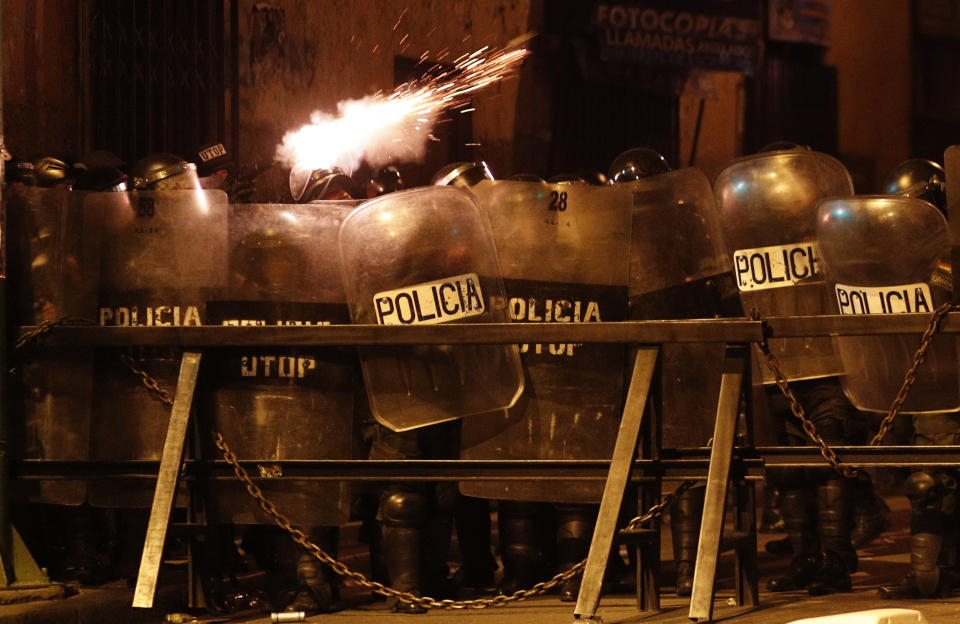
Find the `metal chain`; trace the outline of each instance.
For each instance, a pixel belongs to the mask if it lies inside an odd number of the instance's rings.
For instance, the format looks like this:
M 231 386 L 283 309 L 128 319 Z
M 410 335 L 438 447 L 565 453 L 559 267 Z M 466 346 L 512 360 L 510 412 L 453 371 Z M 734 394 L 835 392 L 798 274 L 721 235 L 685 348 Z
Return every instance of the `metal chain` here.
M 96 323 L 88 319 L 63 317 L 54 321 L 43 321 L 32 329 L 19 337 L 15 344 L 15 350 L 21 350 L 37 342 L 43 336 L 56 327 L 66 325 L 96 325 Z
M 917 374 L 919 369 L 925 361 L 927 351 L 935 336 L 939 332 L 943 320 L 949 312 L 960 310 L 960 306 L 948 303 L 944 303 L 934 311 L 927 327 L 922 336 L 920 346 L 914 356 L 913 363 L 905 375 L 904 380 L 891 406 L 889 414 L 881 422 L 878 432 L 870 442 L 870 446 L 876 446 L 880 444 L 892 426 L 895 419 L 899 413 L 911 387 L 915 383 Z
M 59 326 L 68 325 L 96 325 L 96 323 L 88 319 L 63 317 L 54 321 L 43 321 L 32 329 L 22 334 L 15 343 L 14 347 L 14 351 L 22 351 L 26 349 L 37 342 L 54 328 Z M 18 371 L 17 366 L 11 366 L 8 370 L 8 374 L 15 375 Z
M 586 565 L 586 559 L 546 581 L 535 584 L 531 588 L 517 591 L 511 594 L 470 600 L 437 599 L 398 590 L 368 578 L 361 573 L 351 569 L 315 544 L 300 530 L 292 526 L 290 520 L 278 510 L 251 478 L 219 432 L 211 431 L 215 444 L 238 478 L 263 511 L 298 544 L 312 554 L 317 560 L 327 565 L 339 576 L 353 580 L 361 586 L 381 595 L 427 609 L 445 609 L 450 610 L 481 609 L 501 606 L 545 593 L 581 573 Z M 662 515 L 681 493 L 699 483 L 694 480 L 688 480 L 641 516 L 633 519 L 626 525 L 627 530 Z M 155 396 L 171 408 L 174 401 L 169 392 L 161 387 L 159 382 L 138 366 L 128 354 L 120 356 L 128 367 Z
M 546 581 L 535 584 L 531 588 L 517 591 L 511 594 L 470 600 L 437 599 L 398 590 L 368 578 L 361 573 L 351 569 L 315 544 L 300 530 L 292 526 L 290 520 L 278 510 L 251 478 L 227 444 L 220 432 L 212 431 L 213 441 L 238 478 L 263 511 L 298 544 L 312 554 L 317 560 L 327 565 L 339 576 L 353 580 L 362 587 L 384 596 L 427 609 L 446 609 L 450 610 L 481 609 L 501 606 L 545 593 L 581 573 L 586 565 L 586 559 Z M 627 530 L 662 515 L 678 496 L 698 483 L 694 480 L 688 480 L 641 516 L 633 519 L 626 525 Z M 144 370 L 138 367 L 129 355 L 123 355 L 122 358 L 131 371 L 140 378 L 143 385 L 168 406 L 172 406 L 173 402 L 170 394 Z
M 781 392 L 789 401 L 792 414 L 800 421 L 804 430 L 808 436 L 818 447 L 822 456 L 841 475 L 848 478 L 855 477 L 858 473 L 857 469 L 842 465 L 835 452 L 819 434 L 813 422 L 808 419 L 802 406 L 790 387 L 786 378 L 782 372 L 778 361 L 770 350 L 765 331 L 758 345 L 764 356 L 766 365 L 774 374 L 776 383 Z M 921 337 L 921 344 L 914 356 L 913 363 L 906 373 L 901 386 L 892 404 L 889 412 L 882 421 L 878 432 L 868 445 L 878 446 L 891 428 L 905 401 L 910 389 L 915 382 L 919 369 L 925 361 L 926 353 L 933 339 L 940 329 L 943 320 L 949 312 L 960 310 L 960 306 L 946 303 L 936 309 L 932 314 L 928 326 Z M 750 317 L 754 320 L 760 320 L 755 309 Z
M 501 606 L 542 594 L 581 573 L 586 565 L 586 559 L 546 581 L 535 584 L 531 588 L 517 591 L 508 596 L 500 595 L 490 598 L 466 600 L 437 599 L 401 591 L 369 579 L 362 573 L 352 570 L 315 544 L 301 531 L 293 526 L 288 518 L 277 510 L 275 506 L 250 477 L 219 432 L 211 431 L 215 444 L 238 478 L 263 511 L 271 517 L 276 524 L 287 532 L 295 542 L 312 554 L 319 561 L 327 565 L 339 576 L 351 579 L 363 587 L 384 596 L 427 609 L 446 609 L 451 610 L 480 609 Z M 137 364 L 130 354 L 122 354 L 121 359 L 131 372 L 136 375 L 147 390 L 168 407 L 173 407 L 173 397 L 159 382 Z M 645 513 L 630 520 L 624 529 L 628 530 L 663 515 L 679 496 L 700 482 L 696 480 L 687 480 Z M 61 319 L 53 322 L 46 321 L 21 337 L 16 344 L 17 350 L 34 342 L 55 327 L 75 320 L 85 324 L 94 324 L 84 319 Z
M 133 357 L 128 354 L 122 354 L 120 357 L 133 374 L 140 378 L 142 384 L 154 397 L 168 407 L 172 407 L 174 402 L 171 394 L 165 389 L 161 387 L 158 381 L 137 365 Z
M 800 421 L 803 429 L 807 435 L 818 447 L 822 456 L 842 477 L 852 478 L 859 474 L 857 470 L 842 465 L 834 451 L 820 435 L 813 422 L 807 418 L 803 407 L 793 391 L 789 386 L 788 382 L 780 367 L 779 362 L 770 350 L 765 333 L 757 344 L 764 356 L 767 367 L 774 373 L 776 383 L 782 394 L 787 398 L 793 416 Z
M 652 506 L 647 512 L 630 520 L 626 525 L 624 530 L 630 530 L 653 519 L 657 518 L 663 515 L 666 511 L 676 500 L 680 496 L 686 491 L 699 484 L 701 480 L 684 480 L 674 491 L 663 497 L 661 502 Z
M 586 565 L 586 560 L 581 561 L 569 569 L 556 575 L 548 581 L 537 583 L 532 588 L 517 591 L 508 596 L 500 595 L 490 598 L 466 600 L 437 599 L 426 596 L 422 597 L 411 593 L 398 590 L 367 578 L 362 573 L 352 570 L 309 540 L 303 532 L 292 526 L 290 521 L 264 495 L 262 491 L 253 481 L 236 456 L 230 449 L 219 432 L 212 432 L 216 446 L 233 469 L 235 475 L 245 486 L 247 491 L 258 503 L 261 509 L 271 517 L 276 524 L 287 532 L 295 542 L 308 551 L 317 559 L 328 566 L 339 576 L 350 579 L 365 588 L 387 597 L 395 598 L 399 601 L 428 609 L 449 609 L 453 610 L 478 609 L 500 606 L 541 594 L 581 573 Z

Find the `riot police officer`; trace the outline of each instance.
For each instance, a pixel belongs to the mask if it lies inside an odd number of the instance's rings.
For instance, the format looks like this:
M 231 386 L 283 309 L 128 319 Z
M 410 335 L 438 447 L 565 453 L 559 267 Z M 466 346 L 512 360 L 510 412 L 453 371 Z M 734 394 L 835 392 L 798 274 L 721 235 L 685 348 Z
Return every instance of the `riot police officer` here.
M 713 188 L 744 309 L 766 314 L 800 314 L 825 313 L 818 256 L 810 244 L 816 223 L 815 212 L 819 200 L 832 195 L 849 195 L 854 193 L 849 173 L 838 160 L 794 144 L 788 144 L 734 161 L 718 174 Z M 812 596 L 851 589 L 850 575 L 857 570 L 858 558 L 851 541 L 854 482 L 828 469 L 806 470 L 785 470 L 776 478 L 781 494 L 781 510 L 794 557 L 786 574 L 768 581 L 770 591 L 806 589 Z M 836 375 L 843 371 L 831 341 L 811 338 L 791 341 L 771 341 L 770 347 L 811 423 L 828 443 L 844 443 L 848 425 L 861 419 L 844 394 Z M 782 437 L 792 445 L 808 444 L 806 435 L 791 414 L 789 404 L 773 384 L 773 375 L 763 365 L 755 374 L 766 386 L 770 411 Z M 781 253 L 803 258 L 787 278 L 749 270 L 752 259 Z
M 878 588 L 879 597 L 889 599 L 945 597 L 950 595 L 957 576 L 957 534 L 958 472 L 954 470 L 924 468 L 915 471 L 907 478 L 904 489 L 911 506 L 911 554 L 910 569 L 899 584 Z M 885 179 L 882 189 L 885 194 L 922 199 L 932 204 L 946 215 L 945 172 L 937 162 L 921 159 L 910 159 L 896 166 Z M 913 416 L 913 443 L 917 445 L 960 445 L 960 412 L 941 412 Z M 951 284 L 949 268 L 940 266 L 938 270 L 947 273 L 941 276 L 944 285 Z

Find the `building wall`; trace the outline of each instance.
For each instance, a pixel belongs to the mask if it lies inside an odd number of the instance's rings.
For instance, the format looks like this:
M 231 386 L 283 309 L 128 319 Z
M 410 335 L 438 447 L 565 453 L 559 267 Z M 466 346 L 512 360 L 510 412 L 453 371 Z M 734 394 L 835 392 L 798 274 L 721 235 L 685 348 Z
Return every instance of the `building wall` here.
M 240 154 L 242 162 L 260 162 L 271 158 L 285 131 L 305 125 L 313 110 L 335 111 L 338 101 L 392 89 L 394 82 L 394 57 L 399 55 L 416 58 L 428 50 L 432 60 L 447 50 L 446 62 L 485 45 L 501 46 L 527 31 L 531 0 L 408 0 L 402 3 L 379 0 L 327 0 L 320 2 L 305 0 L 239 0 Z M 473 140 L 481 145 L 475 151 L 476 157 L 487 160 L 495 171 L 511 171 L 517 80 L 492 86 L 477 96 L 473 116 Z M 272 190 L 287 183 L 276 166 L 258 179 L 258 186 Z
M 240 18 L 240 158 L 245 163 L 269 161 L 284 132 L 305 123 L 313 109 L 334 110 L 338 101 L 392 88 L 394 55 L 416 56 L 429 49 L 433 57 L 446 48 L 451 58 L 485 45 L 498 45 L 537 27 L 540 0 L 408 0 L 402 3 L 377 0 L 238 0 Z M 910 0 L 834 0 L 831 18 L 831 43 L 825 61 L 839 70 L 839 152 L 864 159 L 877 181 L 909 154 L 910 71 Z M 48 153 L 75 154 L 83 151 L 83 82 L 78 80 L 79 50 L 78 8 L 84 4 L 70 0 L 2 0 L 4 132 L 8 148 L 18 156 L 33 157 Z M 707 97 L 696 162 L 711 173 L 739 152 L 742 132 L 742 96 L 739 76 L 718 75 L 707 81 L 709 88 L 688 92 L 681 100 L 681 141 L 684 160 L 688 157 L 700 98 Z M 494 86 L 477 99 L 473 130 L 477 157 L 488 160 L 495 172 L 513 172 L 517 80 Z M 282 186 L 278 171 L 267 185 Z
M 877 186 L 891 169 L 909 156 L 910 118 L 910 39 L 911 21 L 909 0 L 834 0 L 830 20 L 830 45 L 826 55 L 826 63 L 838 69 L 838 144 L 840 153 L 873 158 L 873 184 Z M 865 193 L 880 190 L 875 188 L 857 188 L 858 192 Z
M 16 156 L 30 158 L 53 154 L 76 155 L 80 147 L 81 107 L 77 104 L 82 100 L 77 79 L 78 3 L 71 0 L 2 0 L 2 48 L 3 128 L 7 149 Z

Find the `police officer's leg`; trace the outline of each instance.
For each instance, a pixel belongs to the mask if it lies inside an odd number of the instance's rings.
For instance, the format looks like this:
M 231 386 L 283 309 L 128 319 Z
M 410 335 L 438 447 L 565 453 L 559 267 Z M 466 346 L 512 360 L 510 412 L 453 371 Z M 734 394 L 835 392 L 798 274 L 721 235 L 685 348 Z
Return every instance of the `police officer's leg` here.
M 425 485 L 399 482 L 386 485 L 381 491 L 378 512 L 378 517 L 381 527 L 381 542 L 384 564 L 391 586 L 402 591 L 418 594 L 422 592 L 422 555 L 428 500 Z M 370 459 L 405 459 L 422 457 L 421 438 L 417 430 L 402 432 L 394 432 L 380 425 L 371 446 Z M 424 609 L 397 602 L 394 610 L 408 612 L 423 612 Z
M 768 474 L 768 481 L 780 491 L 780 509 L 787 537 L 779 551 L 794 554 L 787 572 L 781 576 L 772 578 L 766 583 L 770 591 L 788 591 L 806 588 L 813 579 L 819 560 L 819 544 L 815 529 L 815 493 L 806 471 L 799 469 L 782 469 Z M 808 444 L 802 429 L 797 425 L 783 396 L 777 388 L 769 388 L 766 393 L 780 441 L 791 446 Z
M 491 534 L 490 505 L 487 499 L 468 497 L 458 493 L 456 505 L 455 522 L 462 563 L 462 567 L 458 573 L 458 579 L 462 586 L 486 593 L 494 588 L 494 576 L 498 566 L 496 560 L 491 551 Z
M 527 589 L 539 581 L 539 571 L 541 566 L 540 539 L 540 529 L 538 520 L 540 504 L 534 502 L 502 500 L 498 504 L 498 521 L 501 558 L 504 570 L 501 589 L 504 594 L 509 595 L 520 589 Z
M 382 544 L 384 560 L 391 586 L 401 591 L 417 594 L 422 593 L 422 556 L 424 529 L 427 511 L 427 498 L 422 487 L 399 485 L 393 485 L 384 489 L 381 498 L 379 514 L 382 529 Z M 394 610 L 410 612 L 424 612 L 422 608 L 412 607 L 403 603 L 397 603 Z
M 850 540 L 853 507 L 852 502 L 853 480 L 831 476 L 817 485 L 817 531 L 820 541 L 821 557 L 819 567 L 814 578 L 807 587 L 810 595 L 820 595 L 849 590 L 851 586 L 851 575 L 858 568 L 858 558 Z
M 879 594 L 883 598 L 948 596 L 953 586 L 956 562 L 956 517 L 958 497 L 957 476 L 954 471 L 934 470 L 919 470 L 910 475 L 905 484 L 905 492 L 911 504 L 911 564 L 909 572 L 899 585 L 880 587 Z M 913 420 L 916 445 L 955 445 L 960 443 L 960 413 L 915 416 Z
M 794 555 L 789 568 L 784 575 L 770 579 L 766 585 L 770 591 L 788 591 L 806 588 L 813 579 L 817 568 L 819 545 L 815 531 L 814 512 L 814 494 L 806 480 L 804 470 L 784 470 L 778 484 L 781 494 L 780 508 L 783 516 L 785 530 Z
M 952 585 L 952 578 L 949 569 L 954 563 L 950 545 L 954 531 L 953 524 L 957 500 L 957 482 L 953 476 L 941 471 L 920 470 L 911 474 L 905 485 L 906 494 L 911 503 L 911 553 L 910 570 L 899 585 L 881 587 L 878 594 L 883 598 L 904 598 L 931 597 L 948 595 Z
M 458 490 L 457 482 L 439 482 L 428 487 L 429 495 L 428 501 L 427 516 L 425 520 L 425 536 L 423 558 L 424 591 L 430 596 L 442 598 L 454 597 L 456 591 L 448 577 L 450 572 L 448 561 Z
M 566 571 L 587 557 L 597 512 L 596 505 L 557 503 L 555 507 L 557 515 L 557 556 L 559 571 Z M 581 575 L 577 575 L 562 584 L 560 597 L 562 601 L 569 602 L 576 601 L 580 586 Z
M 865 471 L 860 471 L 855 482 L 853 494 L 854 506 L 853 527 L 851 533 L 851 542 L 856 549 L 867 546 L 890 528 L 890 522 L 888 516 L 890 510 L 888 505 L 876 492 L 870 474 Z
M 686 491 L 675 501 L 670 510 L 670 515 L 674 559 L 677 571 L 676 593 L 680 596 L 689 596 L 692 591 L 692 585 L 705 494 L 705 486 L 698 486 Z
M 856 476 L 853 493 L 853 524 L 851 532 L 851 541 L 855 549 L 859 549 L 869 544 L 890 528 L 889 507 L 883 499 L 876 493 L 870 473 L 862 470 Z M 878 431 L 882 415 L 857 411 L 844 424 L 844 438 L 847 444 L 856 445 L 866 445 Z M 889 432 L 886 438 L 890 444 L 896 432 Z
M 851 542 L 853 507 L 853 479 L 841 477 L 832 468 L 809 471 L 816 476 L 817 488 L 817 533 L 820 543 L 820 564 L 815 578 L 808 586 L 809 593 L 816 595 L 849 590 L 851 586 L 850 575 L 858 568 L 858 556 Z M 830 444 L 841 444 L 845 442 L 844 434 L 846 422 L 859 418 L 857 410 L 847 400 L 837 379 L 831 378 L 806 383 L 801 386 L 801 395 L 808 418 L 815 426 L 820 436 Z
M 296 564 L 297 593 L 293 601 L 287 606 L 286 611 L 303 611 L 326 612 L 331 610 L 339 595 L 336 583 L 336 576 L 330 568 L 319 561 L 309 552 L 301 551 Z M 338 548 L 339 534 L 339 527 L 327 526 L 316 526 L 309 531 L 310 540 L 332 556 L 336 557 Z

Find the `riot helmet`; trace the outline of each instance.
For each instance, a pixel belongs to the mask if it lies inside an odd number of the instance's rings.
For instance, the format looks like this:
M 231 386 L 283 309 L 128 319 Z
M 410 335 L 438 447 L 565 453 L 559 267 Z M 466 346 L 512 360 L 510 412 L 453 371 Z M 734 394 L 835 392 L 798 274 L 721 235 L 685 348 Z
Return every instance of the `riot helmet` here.
M 366 183 L 365 188 L 367 198 L 371 198 L 404 189 L 404 183 L 401 175 L 398 169 L 393 165 L 389 165 L 380 169 L 375 176 Z
M 72 188 L 73 181 L 80 172 L 86 168 L 81 165 L 71 165 L 62 159 L 50 156 L 45 156 L 34 161 L 33 165 L 37 178 L 39 186 L 46 187 L 60 186 L 68 188 Z
M 570 173 L 563 173 L 552 176 L 547 179 L 547 183 L 554 184 L 561 184 L 565 185 L 574 184 L 587 184 L 586 180 L 578 175 Z
M 625 151 L 615 158 L 610 167 L 608 177 L 612 183 L 620 183 L 632 181 L 671 171 L 671 167 L 663 156 L 654 150 L 647 148 L 632 148 Z
M 76 180 L 73 187 L 77 191 L 106 191 L 123 192 L 128 190 L 128 178 L 126 174 L 114 167 L 96 167 L 83 172 Z
M 466 189 L 485 179 L 491 180 L 495 179 L 487 164 L 483 160 L 473 162 L 463 162 L 451 163 L 439 169 L 433 177 L 431 184 L 440 186 L 447 185 L 458 186 Z
M 225 178 L 232 164 L 229 153 L 222 142 L 214 142 L 205 144 L 197 148 L 195 161 L 197 168 L 197 172 L 198 176 L 203 177 L 219 174 Z
M 884 194 L 922 199 L 934 205 L 943 213 L 946 209 L 945 178 L 945 170 L 937 163 L 926 159 L 913 158 L 905 161 L 896 166 L 885 178 L 882 188 Z
M 308 203 L 323 200 L 345 200 L 353 199 L 349 192 L 353 182 L 340 167 L 330 167 L 310 168 L 301 164 L 296 164 L 290 172 L 289 181 L 290 191 L 295 201 L 299 203 Z
M 134 190 L 194 190 L 201 189 L 197 173 L 196 166 L 173 154 L 163 153 L 156 153 L 141 159 L 131 167 L 130 174 Z
M 528 173 L 516 173 L 506 178 L 506 180 L 513 181 L 530 182 L 543 184 L 545 181 L 544 179 L 534 174 Z

